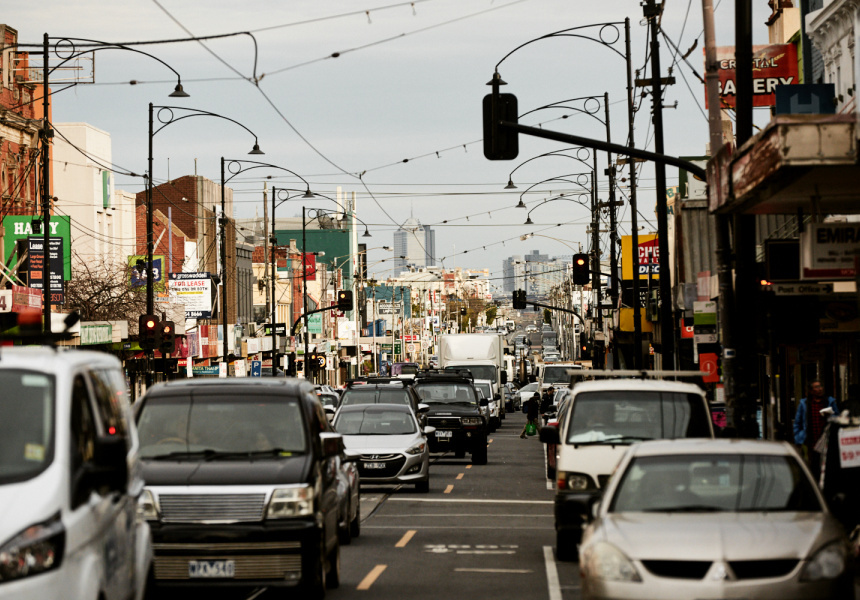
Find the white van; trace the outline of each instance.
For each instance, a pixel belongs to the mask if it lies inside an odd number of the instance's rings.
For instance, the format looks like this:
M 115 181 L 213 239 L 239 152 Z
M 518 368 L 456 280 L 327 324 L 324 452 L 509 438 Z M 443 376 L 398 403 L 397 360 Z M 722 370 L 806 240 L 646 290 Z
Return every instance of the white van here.
M 654 439 L 713 438 L 713 425 L 704 392 L 694 384 L 660 380 L 630 379 L 607 379 L 603 380 L 578 382 L 571 389 L 570 407 L 557 427 L 543 427 L 539 436 L 544 443 L 556 444 L 556 493 L 554 507 L 557 541 L 556 554 L 559 560 L 574 559 L 591 504 L 599 495 L 627 448 L 633 443 Z
M 138 516 L 137 503 L 144 486 L 138 456 L 138 441 L 120 362 L 113 356 L 96 352 L 20 346 L 0 348 L 0 599 L 73 598 L 77 600 L 139 600 L 143 597 L 152 555 L 149 526 Z

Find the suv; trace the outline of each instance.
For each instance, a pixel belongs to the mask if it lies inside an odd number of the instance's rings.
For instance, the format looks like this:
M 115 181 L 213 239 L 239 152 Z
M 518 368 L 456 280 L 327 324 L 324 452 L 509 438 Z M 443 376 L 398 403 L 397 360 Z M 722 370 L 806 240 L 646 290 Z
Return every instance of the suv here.
M 340 406 L 344 406 L 360 404 L 401 404 L 410 406 L 412 410 L 421 423 L 422 427 L 426 424 L 424 414 L 427 408 L 421 405 L 420 397 L 411 386 L 412 379 L 390 378 L 383 378 L 368 378 L 362 382 L 349 383 L 341 398 Z
M 4 598 L 74 598 L 82 600 L 142 598 L 152 557 L 149 526 L 137 516 L 137 503 L 143 487 L 137 437 L 121 365 L 118 359 L 105 353 L 41 347 L 15 347 L 0 348 L 0 516 L 0 595 Z
M 580 382 L 572 387 L 567 409 L 557 427 L 547 426 L 541 429 L 540 438 L 543 443 L 557 445 L 555 513 L 556 553 L 559 560 L 574 559 L 588 515 L 584 511 L 601 492 L 628 446 L 636 442 L 656 439 L 713 438 L 713 429 L 710 414 L 704 392 L 694 384 L 670 381 L 637 379 L 608 379 Z
M 456 458 L 464 458 L 467 451 L 471 453 L 472 463 L 482 465 L 487 463 L 487 441 L 489 426 L 488 419 L 482 409 L 490 404 L 486 397 L 479 400 L 470 373 L 459 371 L 419 372 L 414 383 L 414 388 L 423 403 L 429 406 L 426 416 L 429 425 L 435 428 L 435 433 L 429 440 L 430 451 L 435 453 L 453 451 Z
M 305 597 L 323 597 L 325 589 L 339 586 L 339 537 L 338 461 L 351 460 L 344 455 L 342 436 L 328 431 L 327 419 L 310 383 L 293 379 L 264 378 L 260 379 L 220 379 L 177 381 L 153 386 L 136 407 L 146 487 L 140 503 L 140 513 L 150 522 L 155 553 L 153 575 L 158 586 L 228 586 L 269 587 L 303 586 Z

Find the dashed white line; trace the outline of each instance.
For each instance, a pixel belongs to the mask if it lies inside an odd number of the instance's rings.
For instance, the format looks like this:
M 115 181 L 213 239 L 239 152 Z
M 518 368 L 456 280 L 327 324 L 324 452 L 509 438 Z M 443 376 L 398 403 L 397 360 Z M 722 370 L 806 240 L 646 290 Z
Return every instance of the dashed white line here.
M 543 549 L 545 562 L 549 596 L 549 600 L 562 600 L 562 596 L 560 586 L 557 568 L 552 548 L 551 546 L 544 546 Z

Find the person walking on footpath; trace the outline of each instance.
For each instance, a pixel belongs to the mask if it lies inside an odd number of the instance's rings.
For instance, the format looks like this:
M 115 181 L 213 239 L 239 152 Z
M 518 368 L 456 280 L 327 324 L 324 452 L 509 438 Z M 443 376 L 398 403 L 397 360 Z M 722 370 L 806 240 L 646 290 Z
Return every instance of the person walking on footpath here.
M 522 431 L 520 437 L 522 439 L 526 438 L 526 431 L 530 423 L 533 424 L 538 432 L 540 431 L 539 406 L 540 408 L 540 396 L 536 391 L 530 399 L 526 401 L 526 406 L 527 422 Z
M 821 457 L 814 449 L 816 443 L 823 433 L 830 415 L 839 415 L 836 399 L 826 395 L 821 380 L 812 380 L 809 385 L 807 397 L 802 398 L 799 402 L 793 425 L 795 443 L 804 448 L 809 467 L 815 480 L 818 481 L 820 477 Z

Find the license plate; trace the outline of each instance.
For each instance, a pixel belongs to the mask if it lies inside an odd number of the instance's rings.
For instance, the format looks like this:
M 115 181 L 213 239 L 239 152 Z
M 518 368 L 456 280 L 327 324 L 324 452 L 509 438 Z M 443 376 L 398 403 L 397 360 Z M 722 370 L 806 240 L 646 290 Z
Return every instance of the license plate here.
M 382 462 L 369 462 L 364 464 L 365 468 L 370 469 L 384 469 L 386 465 Z
M 436 430 L 435 434 L 437 438 L 451 438 L 453 434 L 453 431 L 447 430 Z
M 233 560 L 191 560 L 188 564 L 188 574 L 190 578 L 233 578 L 235 575 L 235 564 Z

